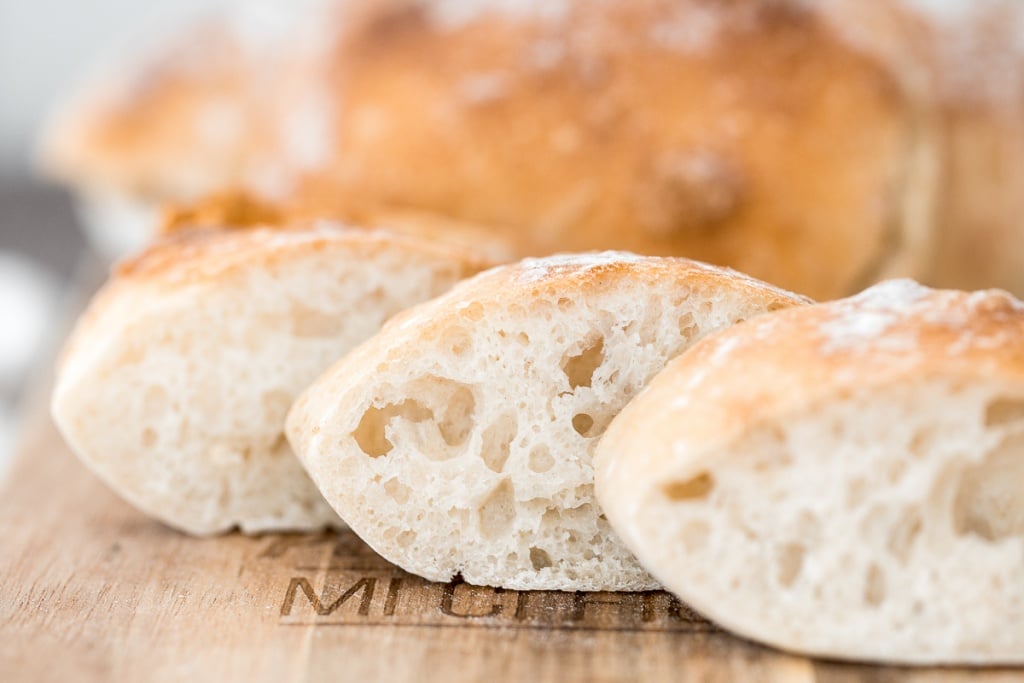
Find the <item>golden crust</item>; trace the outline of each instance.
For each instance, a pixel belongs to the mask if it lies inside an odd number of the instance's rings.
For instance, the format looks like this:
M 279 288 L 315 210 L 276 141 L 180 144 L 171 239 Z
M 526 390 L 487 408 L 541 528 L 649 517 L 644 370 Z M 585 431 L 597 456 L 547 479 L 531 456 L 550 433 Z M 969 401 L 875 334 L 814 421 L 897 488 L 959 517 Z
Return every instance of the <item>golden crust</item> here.
M 214 228 L 227 230 L 246 229 L 261 226 L 272 226 L 276 228 L 287 228 L 291 221 L 284 208 L 277 204 L 248 192 L 236 189 L 224 189 L 189 203 L 176 203 L 164 205 L 161 210 L 160 224 L 157 230 L 158 235 L 165 235 L 196 228 Z
M 524 254 L 611 248 L 695 258 L 726 265 L 819 297 L 841 295 L 889 270 L 914 271 L 916 264 L 898 259 L 915 220 L 905 207 L 928 203 L 932 187 L 913 150 L 933 143 L 889 74 L 839 40 L 818 13 L 793 0 L 713 3 L 706 0 L 554 3 L 565 12 L 485 8 L 454 23 L 438 19 L 440 2 L 367 1 L 350 4 L 337 39 L 325 58 L 274 62 L 254 76 L 224 38 L 217 49 L 228 54 L 202 79 L 152 78 L 148 97 L 98 109 L 96 116 L 67 127 L 75 154 L 54 154 L 51 166 L 60 176 L 178 199 L 229 186 L 264 187 L 268 171 L 288 177 L 271 184 L 311 212 L 332 217 L 410 210 L 495 227 Z M 193 123 L 211 103 L 225 100 L 239 105 L 238 136 L 197 145 Z M 313 101 L 328 124 L 314 146 L 324 157 L 310 167 L 294 163 L 296 140 L 318 127 L 296 119 Z M 258 89 L 256 75 L 271 82 Z
M 240 189 L 230 189 L 205 196 L 195 202 L 170 204 L 163 208 L 158 234 L 167 235 L 198 228 L 225 230 L 240 230 L 272 227 L 279 230 L 307 230 L 326 219 L 343 222 L 348 229 L 378 229 L 451 245 L 456 248 L 480 253 L 497 263 L 511 261 L 522 257 L 512 242 L 493 229 L 419 211 L 388 209 L 361 212 L 354 206 L 338 206 L 329 211 L 323 208 L 271 201 Z
M 239 231 L 207 230 L 186 230 L 167 236 L 135 257 L 117 264 L 108 282 L 93 299 L 61 354 L 60 368 L 83 341 L 103 338 L 106 317 L 145 310 L 154 304 L 156 293 L 181 292 L 196 286 L 214 286 L 238 273 L 243 273 L 255 268 L 270 268 L 279 263 L 305 258 L 315 253 L 334 255 L 339 259 L 362 259 L 384 250 L 391 250 L 411 258 L 435 259 L 449 263 L 461 277 L 467 277 L 493 265 L 493 261 L 473 251 L 448 245 L 439 245 L 415 237 L 385 232 L 323 226 L 316 229 L 282 231 L 256 228 Z
M 926 143 L 914 111 L 885 72 L 841 43 L 817 14 L 794 2 L 672 3 L 646 0 L 639 2 L 569 3 L 565 16 L 555 21 L 484 13 L 456 27 L 440 26 L 427 7 L 400 2 L 382 3 L 355 25 L 336 53 L 336 81 L 346 123 L 338 126 L 334 169 L 306 177 L 298 190 L 317 204 L 341 201 L 409 206 L 507 229 L 533 254 L 617 247 L 645 254 L 680 255 L 725 265 L 818 297 L 838 296 L 876 277 L 903 240 L 906 201 L 929 189 L 914 165 L 913 146 Z
M 615 420 L 604 437 L 596 461 L 598 478 L 619 489 L 631 487 L 629 472 L 670 471 L 678 453 L 696 454 L 723 449 L 759 425 L 813 408 L 825 399 L 907 382 L 941 378 L 964 383 L 988 381 L 1024 387 L 1024 304 L 1005 292 L 994 290 L 971 293 L 948 290 L 932 290 L 905 280 L 884 282 L 852 298 L 787 310 L 750 320 L 705 339 L 669 364 Z M 631 442 L 633 458 L 608 460 Z M 615 497 L 642 496 L 642 490 L 616 491 Z
M 307 206 L 307 215 L 347 218 L 410 210 L 500 228 L 519 255 L 602 247 L 687 256 L 729 265 L 822 298 L 843 295 L 882 277 L 912 275 L 935 284 L 970 288 L 997 285 L 1024 293 L 1024 234 L 1020 225 L 1024 64 L 1014 31 L 1022 14 L 1012 1 L 980 3 L 951 28 L 916 5 L 841 0 L 811 7 L 794 0 L 585 2 L 526 3 L 521 9 L 483 1 L 454 22 L 438 18 L 448 4 L 440 0 L 331 1 L 311 22 L 337 29 L 323 53 L 301 49 L 309 40 L 293 38 L 288 49 L 251 49 L 226 20 L 193 30 L 122 77 L 94 82 L 67 106 L 47 134 L 41 157 L 49 172 L 93 192 L 128 192 L 138 198 L 187 201 L 224 187 L 246 186 Z
M 624 252 L 600 252 L 531 259 L 490 269 L 462 283 L 437 299 L 412 308 L 396 316 L 382 328 L 382 333 L 405 328 L 414 328 L 429 336 L 448 328 L 451 324 L 493 306 L 503 306 L 512 301 L 532 302 L 541 297 L 570 293 L 586 295 L 627 282 L 641 290 L 648 284 L 675 282 L 680 291 L 728 288 L 743 292 L 744 296 L 763 305 L 766 310 L 773 311 L 799 304 L 811 303 L 809 299 L 757 280 L 739 272 L 679 257 L 646 257 Z M 479 308 L 468 309 L 463 304 L 473 304 Z
M 406 235 L 323 224 L 316 228 L 281 230 L 266 228 L 232 231 L 205 229 L 180 231 L 159 241 L 137 256 L 120 262 L 115 268 L 112 286 L 124 286 L 130 282 L 186 284 L 218 279 L 239 268 L 250 268 L 255 264 L 270 266 L 283 259 L 301 258 L 305 254 L 335 249 L 349 258 L 369 256 L 382 250 L 395 249 L 409 253 L 449 259 L 460 264 L 467 275 L 494 265 L 493 261 L 468 249 L 459 250 L 449 245 L 439 245 Z

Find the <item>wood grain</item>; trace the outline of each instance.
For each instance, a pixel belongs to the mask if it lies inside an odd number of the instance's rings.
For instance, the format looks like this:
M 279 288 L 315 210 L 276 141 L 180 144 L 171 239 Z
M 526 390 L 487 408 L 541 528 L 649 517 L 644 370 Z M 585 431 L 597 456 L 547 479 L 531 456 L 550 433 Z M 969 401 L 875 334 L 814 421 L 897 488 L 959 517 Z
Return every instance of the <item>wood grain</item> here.
M 763 648 L 723 633 L 665 593 L 589 594 L 503 591 L 460 584 L 433 584 L 402 572 L 378 557 L 351 533 L 247 537 L 236 534 L 210 539 L 191 539 L 147 519 L 114 496 L 67 451 L 45 410 L 49 380 L 41 377 L 18 452 L 0 488 L 0 681 L 315 681 L 324 680 L 456 682 L 486 680 L 629 681 L 784 681 L 789 683 L 1020 681 L 1022 672 L 1007 670 L 903 669 L 816 662 Z

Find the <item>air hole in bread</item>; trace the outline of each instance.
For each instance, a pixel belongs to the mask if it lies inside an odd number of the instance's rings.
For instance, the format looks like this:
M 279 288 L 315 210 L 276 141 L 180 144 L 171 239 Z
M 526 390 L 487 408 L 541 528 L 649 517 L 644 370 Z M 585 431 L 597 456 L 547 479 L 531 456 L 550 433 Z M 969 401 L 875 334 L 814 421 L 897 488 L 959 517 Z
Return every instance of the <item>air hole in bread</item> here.
M 923 458 L 929 452 L 936 435 L 934 428 L 928 427 L 919 429 L 915 432 L 910 442 L 908 447 L 910 455 L 915 458 Z
M 371 406 L 363 415 L 356 429 L 352 435 L 363 452 L 371 457 L 380 457 L 386 455 L 393 449 L 393 445 L 387 438 L 385 432 L 387 426 L 393 418 L 400 417 L 413 422 L 417 422 L 434 418 L 432 412 L 416 400 L 408 399 L 397 404 L 388 404 L 381 408 Z
M 531 471 L 538 473 L 543 473 L 549 471 L 554 465 L 554 459 L 546 445 L 541 444 L 534 447 L 530 452 L 528 460 L 528 466 Z
M 920 513 L 915 509 L 907 508 L 892 527 L 887 544 L 887 548 L 890 554 L 902 563 L 906 562 L 909 557 L 914 544 L 920 534 L 923 523 Z
M 472 390 L 466 385 L 446 380 L 437 379 L 436 382 L 447 384 L 445 393 L 448 393 L 447 406 L 443 417 L 438 424 L 442 437 L 448 446 L 457 446 L 463 444 L 466 440 L 474 427 L 475 397 Z
M 678 502 L 704 499 L 710 494 L 714 487 L 714 481 L 711 475 L 705 471 L 687 480 L 671 482 L 663 486 L 663 493 L 669 500 Z
M 157 435 L 154 429 L 150 428 L 145 428 L 142 433 L 141 443 L 144 448 L 151 448 L 157 444 Z
M 309 307 L 294 301 L 291 313 L 291 325 L 293 334 L 300 338 L 333 338 L 342 332 L 345 322 L 344 316 L 334 315 Z
M 663 303 L 659 300 L 652 300 L 644 307 L 642 316 L 637 320 L 631 321 L 623 330 L 628 336 L 635 332 L 639 341 L 640 346 L 648 346 L 655 343 L 658 327 L 663 315 Z
M 465 357 L 472 351 L 473 345 L 471 336 L 467 331 L 461 328 L 453 328 L 446 331 L 447 344 L 452 355 L 456 357 Z
M 516 515 L 514 489 L 509 479 L 505 479 L 492 490 L 481 504 L 478 511 L 480 532 L 484 538 L 491 539 L 499 537 L 506 533 L 511 525 Z
M 384 488 L 385 492 L 391 499 L 400 504 L 404 504 L 408 501 L 411 494 L 411 489 L 397 479 L 393 478 L 388 480 L 384 484 Z
M 684 340 L 689 341 L 696 337 L 699 330 L 699 328 L 695 321 L 692 313 L 688 312 L 679 317 L 678 327 L 680 335 Z
M 462 308 L 460 312 L 462 317 L 472 322 L 478 322 L 483 318 L 484 314 L 483 306 L 478 303 L 473 303 Z
M 582 350 L 577 354 L 563 358 L 561 365 L 563 371 L 566 375 L 571 389 L 579 387 L 591 387 L 594 373 L 604 360 L 604 341 L 603 337 L 598 336 L 585 342 Z
M 880 567 L 876 564 L 872 563 L 869 567 L 865 578 L 864 595 L 864 603 L 871 606 L 879 606 L 885 599 L 885 579 L 884 574 Z
M 363 452 L 372 457 L 379 457 L 390 453 L 398 441 L 404 441 L 409 449 L 432 460 L 445 460 L 459 455 L 455 449 L 465 443 L 474 427 L 475 395 L 470 386 L 445 378 L 429 376 L 410 382 L 404 391 L 419 398 L 407 398 L 399 403 L 390 403 L 382 407 L 371 406 L 364 414 L 352 435 Z M 435 418 L 440 413 L 440 419 Z
M 529 555 L 532 566 L 534 570 L 539 570 L 553 565 L 549 555 L 545 550 L 535 547 L 531 547 L 529 551 Z
M 521 331 L 511 336 L 512 339 L 524 346 L 530 345 L 530 336 L 525 332 Z M 497 334 L 499 338 L 504 339 L 509 338 L 511 333 L 505 330 L 499 330 Z
M 488 468 L 495 472 L 501 472 L 511 452 L 511 444 L 518 431 L 518 424 L 514 413 L 504 413 L 493 423 L 485 429 L 482 435 L 481 457 Z
M 572 421 L 572 425 L 575 431 L 582 436 L 587 437 L 594 423 L 593 417 L 585 413 L 580 413 L 573 416 Z
M 987 405 L 985 416 L 985 423 L 986 427 L 994 427 L 1003 426 L 1015 422 L 1024 422 L 1024 398 L 1013 398 L 1005 397 L 994 400 Z
M 1021 494 L 1019 484 L 1024 477 L 1024 433 L 1017 433 L 1004 438 L 997 446 L 988 453 L 982 462 L 965 470 L 961 475 L 954 501 L 953 517 L 955 530 L 961 535 L 974 534 L 989 541 L 998 541 L 1013 536 L 1024 536 L 1024 498 Z
M 412 545 L 416 538 L 416 533 L 410 530 L 404 530 L 396 538 L 396 542 L 399 546 L 404 548 Z
M 786 587 L 792 586 L 800 574 L 802 570 L 805 552 L 805 547 L 799 543 L 788 543 L 779 548 L 777 563 L 778 567 L 777 578 L 780 585 Z

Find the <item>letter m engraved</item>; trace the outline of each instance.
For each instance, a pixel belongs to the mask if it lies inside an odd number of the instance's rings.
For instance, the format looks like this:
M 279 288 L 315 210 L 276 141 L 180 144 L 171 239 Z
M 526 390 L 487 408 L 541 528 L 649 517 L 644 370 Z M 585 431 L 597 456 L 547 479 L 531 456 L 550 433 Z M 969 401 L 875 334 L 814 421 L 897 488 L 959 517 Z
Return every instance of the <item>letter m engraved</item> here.
M 335 600 L 329 603 L 328 588 L 326 583 L 320 597 L 317 596 L 308 580 L 303 577 L 293 577 L 290 581 L 280 612 L 281 617 L 290 616 L 298 593 L 301 591 L 315 611 L 320 616 L 330 616 L 346 602 L 362 591 L 358 612 L 362 616 L 368 616 L 374 592 L 376 582 L 376 578 L 363 578 L 350 587 Z

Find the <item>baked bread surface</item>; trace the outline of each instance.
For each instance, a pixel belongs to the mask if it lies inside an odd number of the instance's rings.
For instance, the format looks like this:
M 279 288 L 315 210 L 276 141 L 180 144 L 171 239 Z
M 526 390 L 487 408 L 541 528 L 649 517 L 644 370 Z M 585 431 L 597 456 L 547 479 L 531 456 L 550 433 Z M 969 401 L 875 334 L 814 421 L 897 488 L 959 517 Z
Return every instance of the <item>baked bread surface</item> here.
M 693 607 L 735 633 L 785 649 L 818 656 L 913 663 L 1024 662 L 1024 591 L 1018 578 L 1024 562 L 1024 510 L 1019 493 L 1024 482 L 1024 305 L 1003 291 L 964 292 L 931 290 L 907 281 L 889 281 L 849 299 L 780 312 L 749 321 L 704 340 L 670 364 L 612 422 L 595 455 L 597 495 L 614 528 L 652 574 Z
M 609 421 L 656 371 L 700 336 L 765 311 L 805 303 L 801 298 L 734 272 L 680 259 L 602 253 L 532 259 L 487 271 L 433 300 L 397 316 L 378 334 L 336 364 L 299 398 L 289 416 L 286 433 L 319 489 L 350 527 L 381 555 L 405 569 L 435 581 L 447 581 L 458 574 L 471 583 L 521 589 L 600 590 L 644 590 L 657 586 L 613 533 L 593 497 L 592 450 Z
M 120 265 L 79 322 L 64 350 L 52 403 L 56 423 L 81 460 L 133 505 L 170 525 L 195 534 L 217 533 L 237 526 L 249 532 L 283 529 L 310 529 L 339 523 L 295 458 L 282 434 L 285 415 L 296 395 L 335 359 L 378 330 L 387 318 L 410 305 L 443 292 L 460 279 L 490 264 L 485 258 L 404 236 L 324 227 L 318 230 L 280 232 L 271 230 L 186 232 L 164 241 Z

